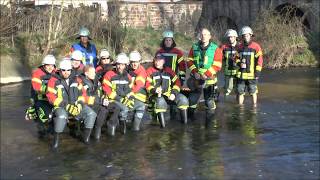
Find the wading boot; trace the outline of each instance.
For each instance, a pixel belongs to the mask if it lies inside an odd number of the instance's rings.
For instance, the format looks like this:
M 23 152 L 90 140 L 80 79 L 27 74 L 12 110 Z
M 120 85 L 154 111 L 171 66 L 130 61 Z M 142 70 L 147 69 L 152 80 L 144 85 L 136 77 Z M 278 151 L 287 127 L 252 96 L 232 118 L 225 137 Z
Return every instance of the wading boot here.
M 94 137 L 96 140 L 100 140 L 101 134 L 101 127 L 96 126 L 95 129 L 94 133 Z
M 194 112 L 195 114 L 195 108 L 189 108 L 188 111 L 188 116 L 191 121 L 194 121 L 195 119 Z
M 187 124 L 187 110 L 180 110 L 180 114 L 181 122 L 185 124 Z
M 107 131 L 108 135 L 113 136 L 115 136 L 116 126 L 112 125 L 108 125 L 107 127 Z
M 122 134 L 126 134 L 126 120 L 120 120 L 119 122 L 120 130 Z
M 215 117 L 214 110 L 212 113 L 212 110 L 207 110 L 206 113 L 205 125 L 207 128 L 211 127 L 212 123 L 214 120 L 214 115 Z
M 157 115 L 160 125 L 160 127 L 163 128 L 165 127 L 165 122 L 164 113 L 162 112 L 158 113 Z
M 54 132 L 54 137 L 52 147 L 53 149 L 57 149 L 59 145 L 59 133 Z
M 89 144 L 90 140 L 90 137 L 92 129 L 90 128 L 85 128 L 82 139 L 85 144 Z
M 133 131 L 140 131 L 140 127 L 141 119 L 139 118 L 135 118 L 133 124 Z

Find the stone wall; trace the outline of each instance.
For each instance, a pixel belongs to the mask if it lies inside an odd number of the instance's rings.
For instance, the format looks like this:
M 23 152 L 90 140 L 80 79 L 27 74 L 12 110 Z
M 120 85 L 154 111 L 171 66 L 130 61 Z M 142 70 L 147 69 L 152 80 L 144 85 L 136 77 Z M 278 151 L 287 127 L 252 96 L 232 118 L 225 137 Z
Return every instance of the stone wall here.
M 109 17 L 115 15 L 117 11 L 121 19 L 121 23 L 129 27 L 138 28 L 151 27 L 155 29 L 172 29 L 172 30 L 186 33 L 190 32 L 194 32 L 200 17 L 202 9 L 202 2 L 196 1 L 190 1 L 186 2 L 172 2 L 168 3 L 160 2 L 122 2 L 110 3 L 108 4 L 109 10 Z

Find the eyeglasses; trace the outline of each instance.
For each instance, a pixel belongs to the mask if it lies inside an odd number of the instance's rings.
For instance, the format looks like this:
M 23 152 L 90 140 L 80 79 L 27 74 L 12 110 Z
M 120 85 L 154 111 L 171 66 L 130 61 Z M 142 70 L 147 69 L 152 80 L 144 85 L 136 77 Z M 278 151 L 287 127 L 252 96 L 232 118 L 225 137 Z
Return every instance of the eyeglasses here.
M 111 58 L 109 57 L 107 58 L 101 58 L 101 60 L 106 60 Z
M 71 71 L 71 69 L 61 69 L 61 71 Z

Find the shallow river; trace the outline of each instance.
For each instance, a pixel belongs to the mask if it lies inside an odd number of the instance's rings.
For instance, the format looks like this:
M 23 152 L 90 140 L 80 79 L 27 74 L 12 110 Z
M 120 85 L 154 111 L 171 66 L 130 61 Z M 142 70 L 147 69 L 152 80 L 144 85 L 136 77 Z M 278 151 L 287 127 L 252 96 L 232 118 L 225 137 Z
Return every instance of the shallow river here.
M 298 69 L 271 71 L 265 70 L 259 84 L 259 100 L 257 108 L 253 108 L 248 97 L 243 108 L 234 103 L 234 98 L 225 99 L 221 96 L 216 113 L 210 126 L 206 126 L 204 112 L 200 110 L 196 114 L 197 120 L 184 125 L 175 120 L 171 120 L 165 129 L 161 129 L 157 126 L 146 124 L 141 132 L 136 133 L 130 131 L 125 135 L 121 135 L 118 131 L 115 137 L 108 137 L 104 133 L 99 143 L 92 141 L 91 145 L 87 146 L 68 135 L 66 127 L 66 133 L 62 135 L 62 141 L 57 152 L 50 150 L 49 143 L 52 139 L 38 140 L 35 124 L 24 120 L 24 111 L 28 104 L 30 82 L 1 86 L 1 179 L 145 179 L 319 179 L 319 87 L 319 69 L 296 68 Z

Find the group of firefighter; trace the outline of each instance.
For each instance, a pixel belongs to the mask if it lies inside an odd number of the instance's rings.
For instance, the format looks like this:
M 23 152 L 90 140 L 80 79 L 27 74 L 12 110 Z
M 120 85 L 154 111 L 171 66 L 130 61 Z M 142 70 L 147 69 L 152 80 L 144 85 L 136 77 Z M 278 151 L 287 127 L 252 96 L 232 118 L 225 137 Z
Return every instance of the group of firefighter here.
M 36 121 L 39 137 L 45 137 L 49 134 L 53 134 L 52 148 L 57 149 L 60 143 L 60 135 L 68 125 L 70 134 L 75 137 L 79 137 L 87 145 L 92 137 L 99 141 L 101 134 L 101 129 L 106 123 L 108 135 L 114 136 L 117 128 L 125 135 L 127 128 L 127 123 L 132 122 L 132 131 L 139 131 L 146 112 L 149 111 L 153 120 L 159 124 L 162 128 L 166 126 L 165 112 L 169 109 L 172 117 L 178 109 L 180 116 L 180 121 L 185 124 L 190 120 L 195 120 L 194 116 L 201 94 L 203 94 L 208 120 L 214 115 L 218 95 L 217 74 L 223 67 L 225 78 L 224 96 L 228 96 L 235 90 L 236 98 L 239 104 L 243 104 L 246 90 L 252 97 L 254 107 L 257 103 L 257 81 L 260 75 L 263 61 L 261 47 L 252 40 L 253 34 L 251 27 L 245 26 L 239 31 L 240 39 L 236 30 L 228 29 L 224 36 L 229 40 L 226 44 L 219 46 L 212 41 L 210 31 L 206 28 L 202 28 L 199 32 L 199 41 L 194 43 L 189 51 L 188 58 L 184 58 L 184 52 L 177 48 L 173 31 L 164 31 L 160 49 L 156 52 L 151 66 L 146 68 L 141 64 L 142 60 L 141 54 L 137 51 L 133 51 L 128 54 L 120 53 L 112 60 L 108 49 L 101 49 L 98 55 L 95 45 L 90 42 L 90 31 L 82 26 L 78 35 L 79 42 L 72 45 L 69 55 L 63 58 L 56 68 L 56 58 L 52 55 L 46 55 L 42 61 L 42 65 L 32 72 L 31 105 L 26 112 L 26 119 Z M 186 80 L 186 72 L 189 68 L 190 75 Z

